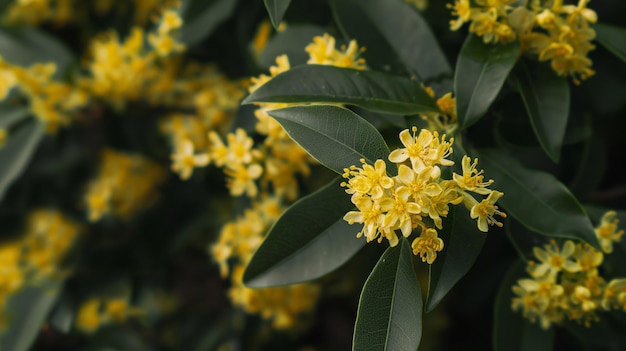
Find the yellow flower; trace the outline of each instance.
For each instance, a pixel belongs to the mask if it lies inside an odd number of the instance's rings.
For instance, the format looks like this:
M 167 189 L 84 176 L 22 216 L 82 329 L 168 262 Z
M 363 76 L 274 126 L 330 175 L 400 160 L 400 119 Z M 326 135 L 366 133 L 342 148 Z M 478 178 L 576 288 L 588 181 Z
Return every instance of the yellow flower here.
M 258 58 L 265 48 L 268 42 L 271 32 L 272 28 L 271 24 L 267 19 L 260 24 L 254 37 L 251 45 L 254 56 Z
M 615 218 L 617 213 L 614 211 L 609 211 L 604 214 L 598 227 L 595 228 L 595 233 L 604 253 L 610 254 L 613 250 L 613 242 L 620 242 L 622 237 L 624 233 L 624 230 L 618 230 L 619 219 Z
M 397 228 L 400 229 L 404 237 L 408 237 L 411 233 L 413 228 L 410 214 L 421 214 L 421 207 L 414 202 L 410 202 L 411 193 L 407 187 L 402 187 L 402 186 L 395 189 L 392 196 L 381 199 L 380 204 L 381 210 L 386 212 L 383 222 L 383 226 L 393 230 Z
M 422 129 L 416 138 L 415 134 L 417 131 L 417 127 L 412 127 L 412 136 L 408 129 L 401 131 L 399 136 L 404 148 L 399 148 L 391 152 L 389 156 L 389 160 L 395 163 L 401 163 L 409 159 L 414 170 L 418 172 L 428 166 L 433 166 L 432 178 L 438 178 L 438 174 L 441 170 L 436 165 L 449 166 L 455 163 L 445 158 L 453 152 L 451 146 L 454 140 L 446 141 L 445 135 L 441 137 L 441 142 L 437 132 L 431 132 L 426 129 Z
M 360 223 L 364 224 L 363 229 L 357 233 L 357 237 L 365 236 L 367 242 L 375 240 L 379 234 L 379 229 L 382 223 L 384 216 L 380 208 L 380 204 L 374 201 L 370 198 L 365 196 L 357 199 L 354 202 L 359 211 L 350 211 L 342 218 L 350 224 L 356 223 Z
M 78 328 L 84 331 L 89 333 L 93 332 L 100 326 L 101 320 L 101 314 L 100 310 L 101 306 L 101 301 L 97 298 L 91 298 L 82 304 L 78 312 L 75 323 Z
M 491 190 L 486 188 L 493 183 L 493 180 L 483 181 L 483 170 L 477 171 L 478 158 L 471 163 L 471 158 L 465 155 L 462 160 L 462 166 L 463 174 L 459 175 L 453 172 L 453 179 L 461 189 L 474 192 L 478 194 L 485 195 L 490 194 Z
M 478 219 L 477 222 L 478 229 L 483 232 L 488 232 L 488 225 L 495 225 L 502 228 L 502 223 L 497 221 L 494 216 L 498 215 L 503 218 L 506 218 L 506 213 L 499 211 L 497 206 L 495 206 L 496 201 L 504 195 L 503 193 L 496 191 L 492 191 L 488 196 L 488 197 L 472 207 L 470 210 L 470 217 L 473 219 Z
M 259 178 L 263 172 L 263 168 L 257 164 L 251 164 L 247 166 L 240 164 L 232 166 L 228 166 L 224 173 L 230 178 L 227 178 L 227 186 L 230 190 L 232 196 L 237 196 L 245 194 L 250 197 L 256 197 L 258 190 L 255 180 Z
M 194 154 L 194 148 L 193 143 L 189 140 L 185 139 L 180 142 L 177 148 L 177 152 L 171 155 L 171 158 L 173 162 L 171 167 L 173 171 L 179 173 L 181 179 L 184 180 L 188 179 L 192 174 L 194 168 L 207 166 L 210 160 L 208 154 Z
M 362 168 L 358 168 L 344 169 L 343 177 L 346 178 L 351 177 L 348 182 L 343 185 L 347 187 L 346 192 L 358 196 L 370 193 L 372 199 L 377 200 L 383 197 L 385 189 L 389 189 L 393 187 L 394 183 L 392 178 L 388 177 L 386 171 L 386 163 L 380 159 L 375 162 L 374 167 L 370 165 L 366 164 L 365 160 L 361 158 Z
M 563 312 L 555 309 L 564 294 L 564 288 L 551 279 L 542 279 L 538 280 L 530 279 L 520 279 L 514 287 L 513 285 L 513 291 L 516 296 L 512 300 L 512 308 L 515 312 L 521 308 L 523 316 L 533 322 L 539 319 L 541 327 L 545 330 L 549 328 L 552 323 L 559 323 L 563 318 Z
M 163 11 L 161 17 L 161 21 L 158 28 L 158 32 L 160 35 L 164 35 L 168 34 L 172 31 L 181 27 L 183 22 L 178 12 L 172 9 L 167 9 Z
M 414 171 L 413 169 L 405 165 L 401 164 L 398 168 L 398 174 L 397 178 L 399 182 L 407 187 L 413 197 L 413 201 L 422 207 L 428 206 L 430 198 L 439 196 L 443 191 L 440 185 L 433 180 L 432 175 L 432 167 L 427 167 L 419 172 Z
M 437 231 L 435 229 L 430 228 L 423 230 L 419 237 L 415 238 L 411 245 L 413 250 L 413 255 L 419 255 L 422 261 L 432 265 L 437 256 L 437 252 L 442 251 L 444 247 L 444 243 L 442 239 L 438 237 Z
M 554 275 L 563 270 L 570 272 L 576 272 L 581 270 L 581 266 L 572 259 L 577 247 L 572 240 L 567 240 L 560 249 L 553 240 L 550 245 L 546 245 L 544 250 L 538 247 L 533 247 L 533 252 L 535 256 L 540 262 L 539 264 L 534 264 L 530 266 L 529 273 L 534 277 L 541 277 L 547 274 L 550 275 Z

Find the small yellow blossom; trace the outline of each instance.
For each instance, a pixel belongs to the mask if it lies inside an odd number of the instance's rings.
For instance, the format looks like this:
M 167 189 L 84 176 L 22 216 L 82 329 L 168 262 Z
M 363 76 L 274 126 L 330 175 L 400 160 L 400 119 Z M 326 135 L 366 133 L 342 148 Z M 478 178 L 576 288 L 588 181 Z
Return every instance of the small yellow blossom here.
M 444 247 L 444 243 L 442 239 L 438 237 L 437 231 L 432 228 L 428 228 L 421 233 L 419 237 L 415 238 L 411 245 L 413 250 L 414 255 L 419 255 L 422 261 L 432 265 L 437 256 L 437 252 L 442 251 Z
M 91 298 L 82 304 L 78 311 L 75 323 L 77 327 L 87 333 L 91 333 L 97 330 L 102 320 L 101 313 L 101 300 L 97 298 Z
M 173 171 L 179 173 L 181 179 L 185 180 L 189 179 L 195 167 L 204 167 L 210 162 L 209 155 L 205 154 L 194 154 L 194 148 L 193 144 L 190 140 L 186 139 L 180 142 L 177 152 L 171 155 L 172 160 L 173 162 L 171 167 Z
M 486 188 L 493 183 L 493 180 L 484 181 L 483 170 L 478 171 L 477 169 L 478 159 L 474 159 L 472 163 L 471 157 L 464 156 L 462 160 L 462 168 L 463 174 L 459 175 L 453 172 L 453 179 L 461 189 L 484 195 L 487 195 L 492 191 Z
M 540 262 L 540 264 L 533 264 L 530 266 L 529 273 L 534 277 L 541 277 L 547 274 L 554 275 L 563 270 L 570 272 L 577 272 L 582 268 L 572 259 L 576 249 L 576 247 L 573 241 L 568 240 L 564 244 L 562 248 L 561 248 L 553 241 L 543 249 L 536 247 L 533 248 L 533 252 L 535 256 Z
M 494 216 L 498 215 L 503 218 L 506 218 L 506 214 L 498 210 L 498 207 L 494 205 L 498 199 L 503 196 L 503 193 L 496 191 L 492 191 L 488 196 L 488 197 L 472 207 L 470 211 L 470 217 L 473 219 L 477 219 L 477 224 L 480 231 L 487 232 L 488 230 L 488 225 L 495 225 L 502 228 L 502 223 L 497 221 Z
M 259 25 L 256 33 L 253 39 L 251 47 L 252 47 L 252 52 L 257 59 L 263 51 L 267 45 L 272 29 L 271 23 L 267 19 Z
M 595 229 L 595 233 L 604 253 L 608 254 L 612 253 L 613 249 L 613 242 L 620 242 L 622 237 L 624 233 L 624 230 L 618 230 L 619 219 L 615 218 L 617 213 L 614 211 L 608 211 L 602 216 L 600 225 Z

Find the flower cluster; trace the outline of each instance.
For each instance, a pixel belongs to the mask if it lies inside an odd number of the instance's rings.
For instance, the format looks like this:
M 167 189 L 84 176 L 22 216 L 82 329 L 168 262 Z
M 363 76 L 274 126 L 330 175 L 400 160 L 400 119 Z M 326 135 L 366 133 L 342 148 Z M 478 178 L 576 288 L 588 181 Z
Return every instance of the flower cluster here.
M 474 6 L 467 0 L 456 0 L 453 5 L 448 5 L 452 10 L 452 14 L 458 17 L 450 22 L 451 30 L 458 30 L 465 22 L 471 22 L 469 31 L 483 38 L 485 43 L 509 43 L 519 38 L 523 52 L 537 56 L 540 61 L 550 61 L 552 69 L 561 76 L 571 76 L 574 82 L 578 84 L 582 80 L 586 79 L 595 73 L 591 68 L 592 62 L 587 56 L 595 47 L 591 42 L 595 37 L 595 31 L 589 26 L 597 21 L 597 14 L 586 6 L 589 0 L 579 0 L 577 5 L 563 5 L 563 0 L 554 0 L 550 1 L 538 0 L 531 1 L 528 7 L 521 5 L 515 6 L 516 0 L 477 0 Z
M 71 248 L 82 229 L 79 225 L 57 211 L 40 209 L 30 213 L 27 220 L 23 235 L 20 240 L 0 244 L 0 315 L 4 315 L 4 309 L 8 298 L 26 285 L 36 285 L 48 280 L 60 278 L 63 273 L 60 269 L 67 253 Z
M 178 67 L 177 62 L 168 56 L 184 51 L 184 46 L 176 41 L 175 36 L 177 29 L 181 27 L 182 21 L 175 9 L 165 8 L 157 19 L 157 28 L 155 32 L 146 34 L 142 27 L 133 27 L 129 36 L 121 43 L 117 33 L 113 31 L 103 34 L 91 43 L 86 68 L 89 74 L 79 80 L 78 85 L 95 97 L 111 104 L 118 109 L 122 109 L 128 101 L 135 101 L 143 99 L 153 102 L 160 102 L 164 94 L 173 94 L 175 90 L 173 77 Z
M 451 134 L 455 132 L 458 126 L 457 122 L 456 103 L 456 98 L 453 97 L 451 92 L 450 92 L 436 99 L 436 103 L 439 108 L 439 112 L 420 113 L 419 115 L 423 120 L 427 122 L 427 129 L 439 131 L 449 134 Z M 425 91 L 433 98 L 435 98 L 435 91 L 430 87 L 424 86 Z
M 452 154 L 453 139 L 447 140 L 445 135 L 440 137 L 438 133 L 423 129 L 416 136 L 417 128 L 413 127 L 411 132 L 407 129 L 400 132 L 400 139 L 404 147 L 392 151 L 388 159 L 397 166 L 397 176 L 389 177 L 385 160 L 377 159 L 374 165 L 369 165 L 363 159 L 361 168 L 354 166 L 345 169 L 343 176 L 347 181 L 342 183 L 358 211 L 350 211 L 343 217 L 346 222 L 363 224 L 363 228 L 356 237 L 364 236 L 368 242 L 375 240 L 381 242 L 385 237 L 393 247 L 398 244 L 397 229 L 406 238 L 418 227 L 421 235 L 412 241 L 413 254 L 421 256 L 422 260 L 430 264 L 436 259 L 437 253 L 443 249 L 445 243 L 438 237 L 437 229 L 442 230 L 442 218 L 447 217 L 450 205 L 464 204 L 470 211 L 470 217 L 477 220 L 478 229 L 484 232 L 488 232 L 488 225 L 503 226 L 494 216 L 507 217 L 494 203 L 504 194 L 487 188 L 493 181 L 484 181 L 483 172 L 477 170 L 477 160 L 472 161 L 468 156 L 464 156 L 462 162 L 463 175 L 453 173 L 453 179 L 442 179 L 441 168 L 452 166 L 454 162 L 446 158 Z M 488 197 L 479 202 L 469 192 Z
M 263 318 L 271 320 L 274 327 L 278 329 L 286 329 L 294 326 L 308 313 L 315 307 L 321 290 L 319 285 L 311 283 L 306 283 L 277 288 L 267 288 L 255 289 L 247 288 L 243 283 L 243 273 L 253 254 L 263 241 L 263 235 L 267 228 L 277 219 L 284 209 L 276 196 L 255 203 L 251 209 L 246 210 L 243 216 L 224 226 L 216 243 L 211 246 L 211 252 L 215 260 L 219 263 L 222 276 L 226 277 L 229 273 L 229 262 L 233 263 L 231 278 L 232 287 L 229 292 L 229 296 L 234 305 L 240 307 L 248 313 L 253 314 L 260 314 Z
M 74 112 L 85 106 L 89 99 L 88 95 L 84 90 L 65 83 L 54 81 L 53 77 L 58 69 L 54 63 L 42 64 L 35 64 L 28 68 L 13 65 L 5 61 L 0 56 L 0 101 L 5 100 L 13 88 L 17 88 L 20 92 L 29 102 L 31 111 L 40 121 L 44 123 L 48 132 L 55 133 L 59 127 L 68 125 Z
M 553 324 L 560 324 L 566 319 L 575 320 L 589 326 L 592 321 L 598 321 L 598 312 L 619 309 L 626 311 L 626 278 L 614 279 L 608 282 L 600 275 L 599 269 L 604 259 L 604 254 L 586 243 L 582 244 L 567 240 L 560 247 L 554 240 L 543 248 L 537 247 L 533 248 L 533 253 L 537 261 L 529 261 L 527 268 L 530 278 L 520 279 L 513 288 L 515 296 L 512 301 L 513 311 L 521 310 L 523 316 L 534 323 L 538 321 L 542 329 L 547 329 Z M 624 231 L 616 232 L 616 222 L 605 220 L 614 216 L 615 212 L 609 212 L 604 216 L 603 221 L 596 230 L 598 239 L 611 241 L 610 246 L 601 240 L 604 253 L 612 252 L 612 243 L 619 241 Z M 611 234 L 603 236 L 605 232 Z
M 106 148 L 102 153 L 98 176 L 88 183 L 84 199 L 88 213 L 88 220 L 94 223 L 106 215 L 127 219 L 139 211 L 148 207 L 156 201 L 157 197 L 155 190 L 165 179 L 165 174 L 162 168 L 142 156 L 125 154 Z

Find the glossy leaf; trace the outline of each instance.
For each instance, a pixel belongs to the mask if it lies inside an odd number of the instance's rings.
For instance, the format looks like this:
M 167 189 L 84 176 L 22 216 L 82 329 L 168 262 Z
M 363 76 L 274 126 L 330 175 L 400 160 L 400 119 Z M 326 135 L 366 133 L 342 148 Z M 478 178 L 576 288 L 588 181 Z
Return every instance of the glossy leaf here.
M 603 46 L 617 57 L 626 63 L 626 28 L 611 25 L 602 23 L 596 23 L 593 27 L 596 32 L 596 40 Z
M 278 28 L 292 0 L 264 0 L 265 5 L 272 24 L 274 28 Z
M 457 108 L 457 113 L 460 126 L 466 128 L 480 119 L 487 111 L 495 99 L 507 77 L 514 66 L 519 54 L 519 45 L 515 43 L 504 45 L 485 44 L 480 37 L 470 34 L 464 44 L 458 57 L 454 80 Z
M 258 59 L 259 66 L 264 70 L 269 70 L 270 66 L 274 66 L 276 57 L 284 54 L 288 56 L 291 67 L 304 64 L 308 61 L 309 55 L 304 49 L 312 40 L 316 36 L 323 35 L 326 31 L 323 27 L 309 24 L 289 24 L 284 31 L 278 32 L 270 38 L 266 46 L 261 53 Z
M 354 331 L 353 350 L 363 351 L 376 350 L 397 350 L 416 351 L 419 345 L 422 331 L 422 298 L 419 284 L 413 266 L 413 256 L 407 239 L 402 237 L 398 246 L 388 248 L 381 257 L 365 283 L 361 294 Z
M 503 280 L 496 297 L 493 335 L 494 351 L 549 351 L 553 350 L 555 331 L 554 327 L 547 330 L 542 330 L 538 324 L 531 324 L 528 320 L 523 318 L 521 311 L 512 311 L 511 302 L 514 295 L 511 288 L 517 283 L 517 280 L 524 277 L 525 262 L 520 261 L 516 261 L 511 267 Z
M 497 202 L 504 207 L 506 212 L 529 229 L 547 236 L 578 239 L 583 240 L 598 248 L 598 244 L 594 234 L 593 227 L 584 209 L 565 186 L 550 174 L 525 168 L 516 160 L 506 153 L 491 149 L 484 149 L 479 151 L 479 161 L 484 168 L 486 177 L 494 179 L 493 188 L 502 191 L 505 195 Z
M 10 297 L 7 304 L 8 329 L 3 331 L 0 341 L 0 350 L 25 351 L 29 350 L 39 333 L 47 317 L 58 297 L 59 291 L 61 284 L 57 283 L 53 283 L 50 287 L 27 287 Z
M 336 21 L 340 29 L 346 37 L 356 39 L 360 45 L 367 48 L 364 55 L 369 65 L 377 69 L 389 68 L 400 64 L 411 74 L 426 82 L 452 76 L 452 70 L 447 60 L 427 23 L 419 13 L 409 4 L 402 0 L 332 0 L 330 4 Z
M 255 288 L 290 284 L 315 279 L 333 271 L 342 265 L 365 245 L 365 240 L 356 238 L 356 233 L 361 229 L 356 225 L 349 225 L 342 217 L 354 207 L 341 185 L 340 177 L 314 193 L 302 198 L 287 209 L 270 229 L 266 238 L 248 265 L 243 278 L 244 284 Z
M 399 114 L 415 114 L 420 112 L 439 111 L 435 102 L 416 81 L 388 74 L 372 71 L 362 71 L 351 69 L 320 65 L 303 65 L 291 69 L 273 78 L 244 99 L 243 103 L 264 102 L 299 103 L 340 103 L 356 105 L 366 109 L 379 112 Z
M 563 143 L 569 115 L 570 97 L 569 85 L 565 78 L 557 76 L 549 66 L 542 63 L 520 60 L 514 73 L 515 81 L 523 100 L 532 126 L 539 143 L 546 153 L 554 162 L 558 162 L 560 158 L 561 147 Z
M 180 10 L 183 21 L 183 25 L 180 30 L 180 36 L 178 40 L 188 46 L 192 46 L 197 44 L 207 37 L 222 23 L 230 17 L 233 13 L 237 4 L 237 0 L 184 0 Z
M 343 175 L 343 169 L 355 165 L 361 165 L 360 159 L 364 159 L 368 164 L 374 164 L 377 159 L 383 159 L 388 163 L 387 172 L 395 176 L 395 167 L 388 162 L 389 149 L 380 133 L 370 124 L 352 111 L 341 107 L 333 106 L 318 105 L 316 106 L 299 106 L 270 111 L 269 114 L 279 122 L 290 137 L 323 165 L 338 173 Z
M 461 278 L 468 272 L 476 260 L 481 250 L 485 240 L 488 234 L 478 231 L 476 222 L 470 218 L 468 210 L 457 207 L 451 207 L 448 216 L 443 222 L 443 230 L 439 231 L 439 235 L 444 242 L 444 249 L 439 254 L 429 269 L 429 284 L 427 300 L 425 308 L 425 312 L 431 312 Z
M 44 134 L 44 129 L 43 124 L 36 120 L 32 120 L 16 129 L 11 131 L 7 143 L 0 151 L 0 165 L 3 165 L 0 169 L 0 201 L 1 201 L 9 187 L 22 173 L 25 169 L 34 153 L 40 141 Z
M 57 65 L 57 69 L 55 73 L 56 77 L 62 76 L 69 65 L 75 62 L 75 58 L 71 51 L 60 41 L 46 33 L 34 27 L 21 27 L 13 29 L 0 29 L 0 56 L 9 63 L 27 67 L 36 63 L 48 62 L 52 62 Z

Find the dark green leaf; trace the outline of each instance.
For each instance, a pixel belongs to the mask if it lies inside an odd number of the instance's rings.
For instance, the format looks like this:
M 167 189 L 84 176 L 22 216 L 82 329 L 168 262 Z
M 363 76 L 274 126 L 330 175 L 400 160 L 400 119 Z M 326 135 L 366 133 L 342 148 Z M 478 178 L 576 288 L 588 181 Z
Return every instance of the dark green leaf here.
M 314 193 L 302 198 L 286 210 L 270 229 L 268 235 L 253 257 L 244 274 L 243 280 L 246 285 L 254 288 L 290 284 L 315 279 L 333 271 L 342 265 L 365 245 L 365 240 L 356 238 L 356 233 L 360 230 L 355 226 L 350 226 L 342 217 L 354 207 L 340 184 L 340 177 Z
M 25 118 L 29 115 L 29 109 L 22 107 L 14 107 L 10 106 L 0 105 L 0 129 L 9 129 L 13 125 L 17 123 Z
M 479 161 L 484 169 L 487 177 L 495 180 L 494 184 L 491 188 L 501 190 L 505 195 L 498 201 L 508 213 L 529 229 L 547 236 L 577 239 L 585 241 L 598 248 L 592 225 L 584 209 L 565 186 L 550 174 L 525 168 L 516 160 L 506 153 L 491 149 L 484 149 L 479 151 Z
M 343 175 L 343 169 L 355 165 L 361 165 L 360 159 L 363 159 L 372 166 L 378 158 L 387 161 L 387 172 L 393 175 L 398 171 L 388 161 L 389 150 L 382 136 L 373 126 L 356 114 L 343 107 L 318 105 L 316 106 L 299 106 L 270 111 L 269 114 L 279 122 L 290 137 L 323 165 L 338 173 Z
M 517 280 L 524 277 L 525 262 L 520 261 L 516 261 L 509 270 L 499 289 L 495 305 L 495 309 L 493 339 L 495 351 L 551 351 L 553 348 L 555 331 L 553 327 L 547 330 L 542 330 L 539 325 L 531 323 L 522 316 L 521 311 L 513 311 L 511 306 L 513 295 L 512 288 L 517 282 Z
M 415 114 L 420 112 L 439 111 L 435 102 L 425 91 L 418 82 L 409 79 L 373 71 L 362 71 L 351 69 L 320 65 L 301 65 L 278 75 L 248 96 L 242 103 L 264 102 L 305 103 L 313 102 L 320 103 L 342 103 L 356 105 L 366 109 L 379 112 L 399 114 Z
M 452 71 L 429 26 L 419 13 L 409 4 L 401 0 L 334 0 L 330 2 L 336 22 L 343 33 L 346 37 L 356 39 L 360 45 L 366 47 L 365 56 L 369 65 L 377 69 L 389 68 L 399 63 L 404 66 L 406 70 L 426 83 L 433 79 L 437 80 L 446 77 L 451 77 Z M 443 93 L 450 91 L 448 87 L 442 89 Z
M 264 0 L 265 5 L 271 21 L 274 28 L 278 28 L 290 4 L 291 0 Z
M 270 39 L 258 58 L 258 64 L 264 70 L 269 70 L 270 66 L 274 66 L 276 57 L 284 54 L 289 57 L 290 66 L 305 65 L 309 58 L 308 54 L 304 49 L 312 40 L 316 36 L 322 35 L 326 32 L 323 27 L 307 24 L 289 24 L 285 30 L 277 33 Z
M 363 351 L 376 350 L 397 350 L 416 351 L 419 345 L 422 331 L 422 298 L 419 284 L 413 266 L 413 258 L 407 238 L 401 237 L 398 246 L 388 248 L 378 262 L 366 282 L 361 293 L 353 337 L 353 350 Z
M 437 258 L 430 267 L 429 272 L 429 286 L 427 300 L 425 308 L 426 313 L 432 311 L 461 278 L 469 271 L 477 258 L 483 246 L 487 234 L 478 231 L 477 226 L 475 221 L 471 219 L 467 210 L 456 207 L 451 207 L 448 217 L 443 220 L 443 229 L 439 233 L 441 238 L 444 242 L 444 248 L 442 252 L 438 254 Z
M 617 57 L 626 63 L 626 28 L 619 27 L 602 23 L 598 23 L 593 26 L 596 32 L 596 40 L 603 46 Z
M 44 134 L 44 129 L 43 124 L 38 121 L 34 120 L 14 130 L 9 134 L 7 143 L 0 151 L 0 165 L 3 165 L 0 169 L 0 202 L 9 187 L 21 174 L 28 164 L 40 141 Z
M 180 36 L 179 40 L 187 46 L 192 46 L 197 44 L 210 35 L 218 26 L 232 15 L 237 4 L 237 0 L 214 0 L 210 1 L 204 0 L 184 0 L 180 10 L 183 21 L 183 25 L 180 31 Z
M 61 285 L 60 283 L 53 283 L 48 287 L 36 287 L 30 286 L 13 295 L 7 302 L 8 329 L 4 330 L 0 342 L 0 350 L 23 351 L 28 351 L 41 330 L 44 323 L 49 313 L 57 299 Z
M 514 66 L 519 54 L 519 45 L 515 43 L 504 45 L 497 45 L 485 44 L 480 37 L 470 34 L 464 44 L 458 57 L 454 81 L 459 123 L 462 128 L 466 128 L 480 119 L 486 112 L 498 94 L 509 73 Z
M 71 51 L 60 41 L 44 32 L 34 27 L 21 27 L 10 30 L 6 29 L 0 29 L 0 56 L 7 62 L 25 67 L 29 66 L 36 63 L 45 63 L 52 62 L 57 65 L 56 77 L 62 76 L 69 65 L 75 61 L 75 58 Z
M 549 157 L 555 162 L 559 162 L 561 150 L 569 116 L 570 94 L 568 82 L 565 78 L 557 76 L 553 70 L 546 64 L 524 60 L 520 60 L 514 73 L 515 81 L 523 100 L 534 131 L 540 144 Z

